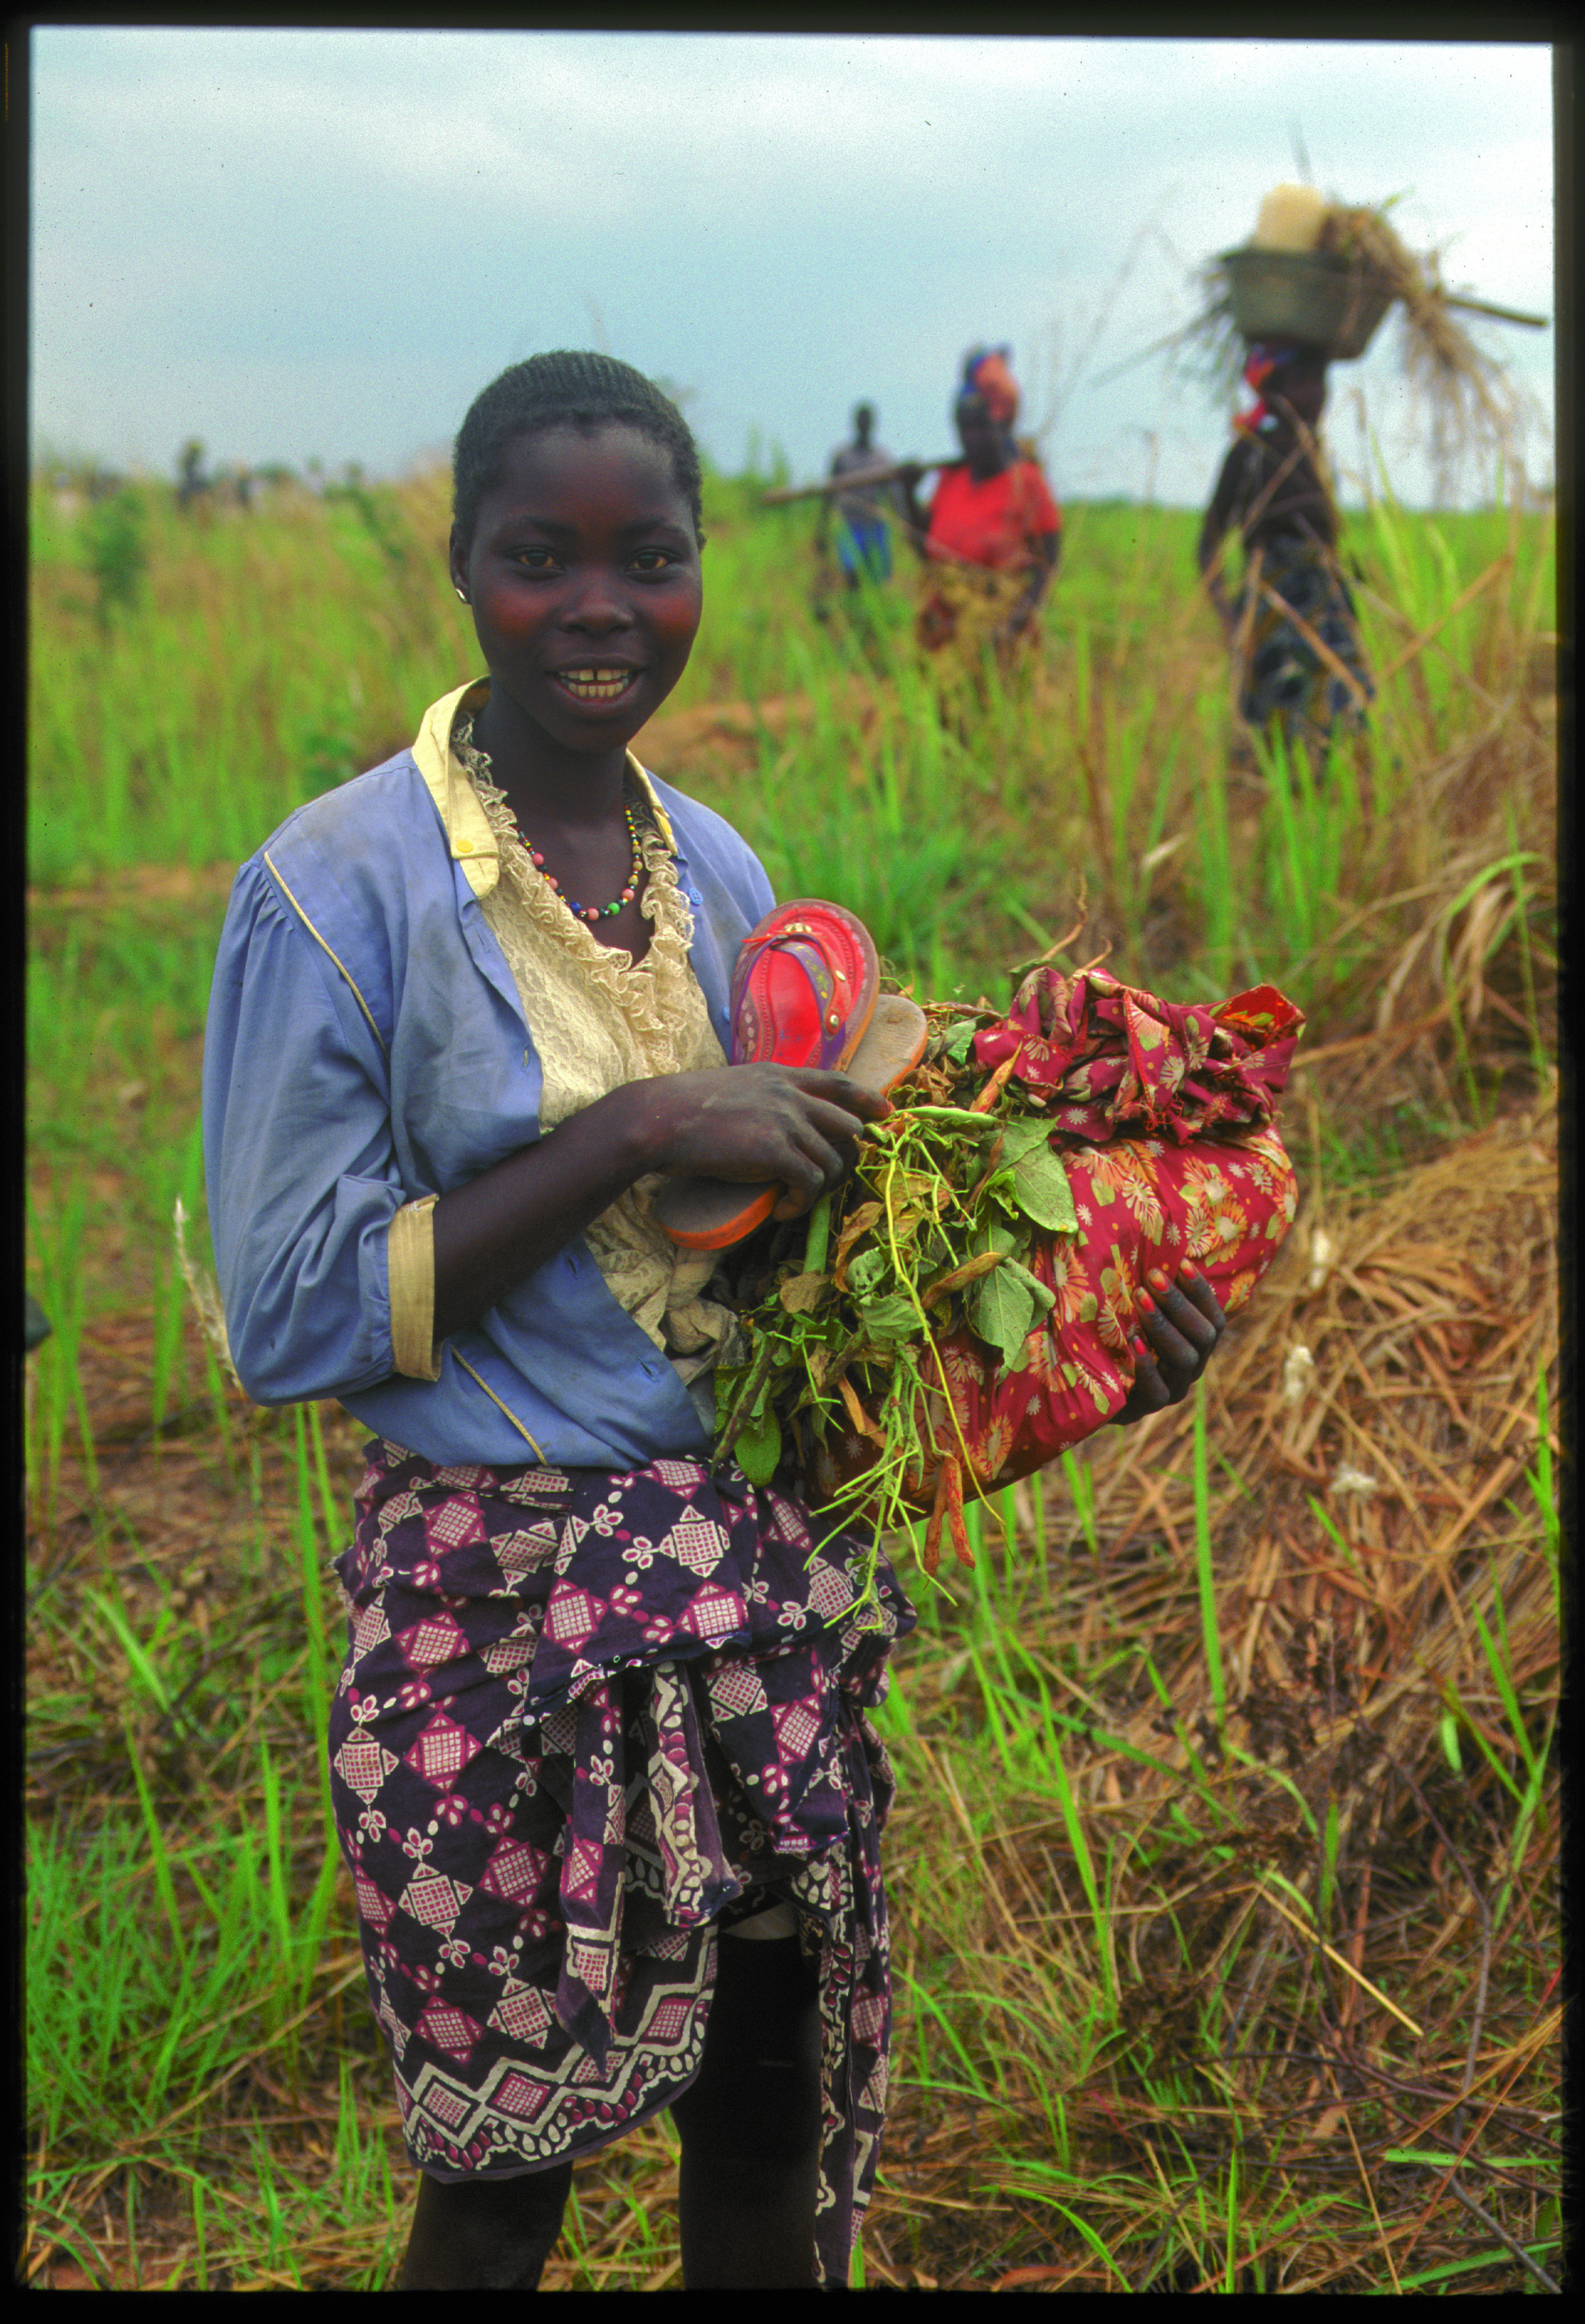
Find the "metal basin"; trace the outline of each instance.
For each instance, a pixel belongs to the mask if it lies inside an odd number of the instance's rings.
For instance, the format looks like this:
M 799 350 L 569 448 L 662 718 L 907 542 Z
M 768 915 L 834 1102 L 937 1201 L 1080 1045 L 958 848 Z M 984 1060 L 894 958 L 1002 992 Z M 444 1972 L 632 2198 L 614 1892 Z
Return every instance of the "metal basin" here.
M 1338 254 L 1322 252 L 1290 253 L 1245 247 L 1222 253 L 1219 262 L 1227 277 L 1235 327 L 1245 339 L 1285 339 L 1320 348 L 1332 359 L 1348 360 L 1363 355 L 1396 293 L 1393 284 Z

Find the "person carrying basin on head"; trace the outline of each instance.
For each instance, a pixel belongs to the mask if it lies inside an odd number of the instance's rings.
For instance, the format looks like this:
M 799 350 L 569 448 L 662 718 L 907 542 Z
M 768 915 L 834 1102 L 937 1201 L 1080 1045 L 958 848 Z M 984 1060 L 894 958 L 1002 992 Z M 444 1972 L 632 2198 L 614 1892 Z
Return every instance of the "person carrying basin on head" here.
M 1362 655 L 1353 600 L 1338 558 L 1339 519 L 1317 438 L 1326 397 L 1327 356 L 1322 350 L 1296 344 L 1251 344 L 1243 376 L 1260 400 L 1235 420 L 1235 440 L 1224 462 L 1198 539 L 1197 563 L 1232 650 L 1240 716 L 1258 733 L 1276 726 L 1286 746 L 1322 758 L 1335 731 L 1359 725 L 1375 693 Z M 1242 540 L 1245 565 L 1241 588 L 1230 603 L 1223 576 L 1223 544 L 1235 531 Z
M 1057 567 L 1063 520 L 1038 461 L 1011 433 L 1020 398 L 1004 348 L 976 348 L 966 357 L 953 413 L 963 459 L 943 467 L 927 512 L 922 512 L 915 495 L 925 469 L 910 464 L 901 474 L 908 493 L 911 540 L 926 563 L 917 628 L 919 642 L 932 654 L 949 649 L 964 666 L 976 669 L 988 647 L 1004 669 L 1035 632 L 1040 607 Z

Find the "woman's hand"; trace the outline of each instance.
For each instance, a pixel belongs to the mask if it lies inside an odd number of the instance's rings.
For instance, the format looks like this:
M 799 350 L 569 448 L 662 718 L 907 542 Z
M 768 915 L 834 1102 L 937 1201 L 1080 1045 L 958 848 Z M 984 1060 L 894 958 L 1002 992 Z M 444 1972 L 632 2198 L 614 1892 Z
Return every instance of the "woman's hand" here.
M 1184 1261 L 1174 1284 L 1161 1268 L 1150 1271 L 1138 1298 L 1142 1338 L 1135 1342 L 1136 1375 L 1134 1388 L 1116 1416 L 1117 1425 L 1129 1425 L 1182 1400 L 1201 1376 L 1219 1342 L 1227 1320 L 1206 1278 L 1189 1262 Z
M 1213 563 L 1209 569 L 1203 569 L 1203 578 L 1208 600 L 1224 632 L 1231 640 L 1235 624 L 1234 616 L 1222 576 L 1217 565 Z
M 1035 628 L 1041 605 L 1057 568 L 1061 533 L 1028 536 L 1025 545 L 1031 567 L 1027 584 L 996 632 L 994 641 L 999 646 L 1010 647 L 1024 639 Z
M 779 1220 L 801 1215 L 854 1167 L 858 1140 L 867 1125 L 890 1113 L 890 1102 L 838 1073 L 765 1064 L 667 1076 L 629 1087 L 630 1099 L 640 1111 L 654 1167 L 673 1175 L 697 1175 L 742 1183 L 779 1183 L 788 1190 L 772 1214 Z
M 917 462 L 898 463 L 893 481 L 896 487 L 901 521 L 900 530 L 913 549 L 922 558 L 927 558 L 928 513 L 919 505 L 918 488 L 928 470 Z
M 838 1074 L 766 1064 L 656 1077 L 622 1085 L 469 1182 L 443 1194 L 432 1213 L 435 1336 L 438 1342 L 470 1323 L 561 1250 L 639 1178 L 656 1171 L 785 1186 L 775 1217 L 796 1218 L 852 1168 L 863 1129 L 893 1111 L 888 1100 Z

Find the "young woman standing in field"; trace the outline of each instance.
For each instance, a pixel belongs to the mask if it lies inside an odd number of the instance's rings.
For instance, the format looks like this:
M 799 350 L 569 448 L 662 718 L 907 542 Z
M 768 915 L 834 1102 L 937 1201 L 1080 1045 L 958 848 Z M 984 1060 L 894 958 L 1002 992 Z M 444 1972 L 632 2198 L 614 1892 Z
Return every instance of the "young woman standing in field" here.
M 574 2161 L 669 2107 L 680 2129 L 682 2270 L 688 2288 L 841 2285 L 873 2175 L 884 2112 L 890 2002 L 879 1839 L 892 1786 L 866 1711 L 882 1696 L 889 1644 L 914 1618 L 885 1563 L 865 1628 L 853 1618 L 862 1545 L 820 1525 L 793 1489 L 755 1489 L 730 1460 L 711 1472 L 712 1371 L 735 1322 L 709 1295 L 710 1255 L 677 1250 L 651 1215 L 660 1173 L 782 1186 L 777 1215 L 796 1216 L 843 1176 L 886 1102 L 842 1074 L 762 1063 L 723 1071 L 733 958 L 773 899 L 759 862 L 723 819 L 645 773 L 626 747 L 681 677 L 702 612 L 698 455 L 675 407 L 626 364 L 565 353 L 515 365 L 476 400 L 457 438 L 451 580 L 472 610 L 488 677 L 435 703 L 410 750 L 294 814 L 238 873 L 217 964 L 206 1055 L 205 1143 L 215 1243 L 238 1375 L 262 1402 L 336 1397 L 373 1431 L 353 1545 L 340 1562 L 350 1640 L 330 1725 L 332 1790 L 376 2011 L 392 2049 L 408 2148 L 422 2176 L 402 2286 L 533 2288 L 558 2231 Z M 1183 1394 L 1217 1339 L 1221 1313 L 1175 1290 L 1162 1299 L 1129 1418 Z

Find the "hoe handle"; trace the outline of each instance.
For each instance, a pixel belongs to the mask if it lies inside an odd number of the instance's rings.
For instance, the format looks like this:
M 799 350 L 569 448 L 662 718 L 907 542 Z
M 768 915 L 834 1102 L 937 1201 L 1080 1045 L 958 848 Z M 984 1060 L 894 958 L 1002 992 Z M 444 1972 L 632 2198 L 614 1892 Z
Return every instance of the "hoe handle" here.
M 942 468 L 963 457 L 960 453 L 940 460 L 900 463 L 798 487 L 773 487 L 763 495 L 762 506 L 780 505 L 806 499 L 843 496 L 862 497 L 878 487 L 898 479 L 910 469 Z
M 1547 327 L 1551 318 L 1515 310 L 1470 297 L 1452 294 L 1443 294 L 1443 303 L 1449 308 L 1478 313 L 1495 318 L 1532 327 Z

